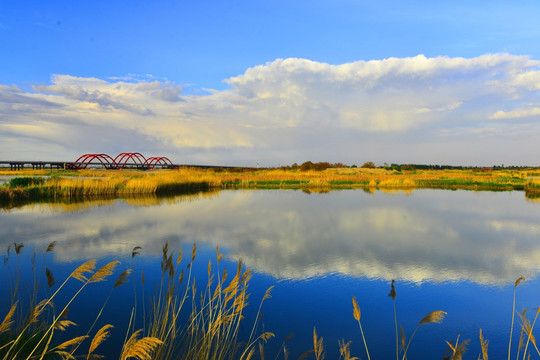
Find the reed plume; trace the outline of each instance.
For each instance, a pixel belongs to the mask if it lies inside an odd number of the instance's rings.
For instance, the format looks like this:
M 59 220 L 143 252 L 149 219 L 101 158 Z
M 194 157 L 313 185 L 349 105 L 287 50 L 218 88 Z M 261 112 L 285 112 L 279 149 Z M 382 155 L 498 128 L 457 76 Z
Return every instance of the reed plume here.
M 120 360 L 126 360 L 130 358 L 134 358 L 140 360 L 152 360 L 152 355 L 154 351 L 159 345 L 163 344 L 162 341 L 154 337 L 145 337 L 138 339 L 139 335 L 141 334 L 142 330 L 138 330 L 132 334 L 124 346 L 121 353 Z
M 77 325 L 77 324 L 69 320 L 60 320 L 55 323 L 54 328 L 61 331 L 65 331 L 69 326 L 73 326 Z
M 70 277 L 74 278 L 80 281 L 85 282 L 88 280 L 85 274 L 94 272 L 96 263 L 96 260 L 89 260 L 78 267 L 71 273 Z
M 513 333 L 514 322 L 515 314 L 515 308 L 516 290 L 517 286 L 522 282 L 525 281 L 525 276 L 524 278 L 523 276 L 518 278 L 515 282 L 513 295 L 513 299 L 512 316 L 510 332 L 508 348 L 508 360 L 510 360 L 511 348 L 512 339 Z
M 17 300 L 11 307 L 8 313 L 0 325 L 0 334 L 10 331 L 11 327 L 14 323 L 13 317 L 18 304 Z
M 66 351 L 59 350 L 55 352 L 55 355 L 59 356 L 60 359 L 65 360 L 76 360 L 76 358 L 70 353 Z
M 47 283 L 50 289 L 51 288 L 52 288 L 56 282 L 53 275 L 52 271 L 48 268 L 46 268 L 46 271 Z
M 360 309 L 356 300 L 355 296 L 354 295 L 352 299 L 353 307 L 353 316 L 356 321 L 360 321 L 361 314 Z
M 437 310 L 438 311 L 433 311 L 424 316 L 421 321 L 420 321 L 416 327 L 405 348 L 404 353 L 402 359 L 406 359 L 406 355 L 411 342 L 415 335 L 419 327 L 424 324 L 435 323 L 441 323 L 444 319 L 447 313 L 445 311 Z
M 355 296 L 352 297 L 353 311 L 353 315 L 354 319 L 358 322 L 362 337 L 368 360 L 370 359 L 370 356 L 367 344 L 365 338 L 362 326 L 361 325 L 360 319 L 361 315 L 360 308 L 356 300 Z
M 143 249 L 139 246 L 137 246 L 133 248 L 132 253 L 132 260 L 136 255 L 140 255 L 140 253 L 141 252 L 137 251 Z
M 94 274 L 88 281 L 88 283 L 93 283 L 105 281 L 113 272 L 116 267 L 116 266 L 120 264 L 120 261 L 115 260 L 115 261 L 110 262 L 102 267 L 94 273 Z
M 118 276 L 117 280 L 114 285 L 113 288 L 115 288 L 124 284 L 127 283 L 129 275 L 130 275 L 132 271 L 131 269 L 127 269 Z
M 193 262 L 195 258 L 196 254 L 196 250 L 197 248 L 195 242 L 193 245 L 192 254 L 191 261 Z
M 350 351 L 350 347 L 351 341 L 345 343 L 345 340 L 344 340 L 339 341 L 338 339 L 338 343 L 341 357 L 343 357 L 344 360 L 359 360 L 359 358 L 355 357 L 351 357 Z
M 396 283 L 395 282 L 394 278 L 391 282 L 391 289 L 388 295 L 388 296 L 392 298 L 394 314 L 395 326 L 395 338 L 396 356 L 396 360 L 398 360 L 399 356 L 398 335 L 398 328 L 397 315 L 395 301 L 396 296 L 397 296 L 394 283 Z
M 56 241 L 52 241 L 48 246 L 46 250 L 46 252 L 50 252 L 54 251 L 54 249 L 56 245 L 57 242 Z
M 480 360 L 488 360 L 488 347 L 489 341 L 483 337 L 482 329 L 480 327 L 479 334 L 479 339 L 481 347 L 482 355 L 482 359 Z
M 58 350 L 65 350 L 71 347 L 74 347 L 79 345 L 89 336 L 85 335 L 83 336 L 79 336 L 64 342 L 51 350 L 54 352 Z
M 14 248 L 17 255 L 20 254 L 21 251 L 24 246 L 24 244 L 22 243 L 16 244 L 18 243 L 14 243 Z M 8 252 L 9 254 L 9 250 L 8 248 Z
M 444 318 L 447 313 L 444 311 L 437 310 L 439 311 L 433 311 L 429 313 L 420 321 L 419 325 L 420 325 L 428 323 L 441 323 L 444 319 Z
M 29 325 L 36 322 L 38 318 L 43 312 L 45 308 L 49 303 L 48 299 L 44 299 L 38 303 L 35 307 L 33 307 L 28 317 L 27 324 Z
M 313 332 L 313 336 L 314 352 L 316 360 L 324 360 L 325 356 L 323 342 L 323 338 L 317 336 L 316 330 L 314 327 Z
M 468 339 L 460 343 L 459 342 L 459 336 L 460 338 L 459 334 L 454 345 L 450 342 L 446 341 L 446 342 L 451 353 L 451 360 L 462 360 L 462 358 L 464 354 L 468 349 L 469 340 Z
M 95 334 L 95 335 L 91 342 L 89 350 L 86 359 L 89 360 L 91 356 L 98 346 L 106 340 L 110 335 L 110 331 L 113 327 L 113 325 L 108 324 L 104 326 Z
M 180 266 L 179 265 L 182 259 L 182 251 L 180 250 L 177 256 L 176 265 L 176 266 Z
M 525 359 L 529 343 L 532 343 L 538 354 L 540 357 L 540 351 L 537 346 L 535 337 L 532 333 L 534 327 L 538 317 L 540 313 L 540 307 L 537 309 L 532 325 L 526 317 L 526 311 L 524 310 L 522 314 L 518 314 L 520 317 L 522 324 L 520 335 L 520 346 L 524 342 L 526 337 L 526 341 L 524 349 L 523 359 Z M 518 356 L 519 358 L 519 353 L 521 346 L 518 350 Z M 530 358 L 530 353 L 529 356 Z

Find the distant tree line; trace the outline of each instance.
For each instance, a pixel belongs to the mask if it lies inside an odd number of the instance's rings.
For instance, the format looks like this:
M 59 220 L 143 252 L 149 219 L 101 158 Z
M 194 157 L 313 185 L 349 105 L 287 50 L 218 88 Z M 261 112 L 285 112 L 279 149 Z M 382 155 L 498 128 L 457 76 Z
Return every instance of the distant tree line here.
M 490 167 L 466 166 L 440 165 L 413 164 L 397 164 L 393 163 L 389 165 L 385 164 L 384 167 L 399 171 L 404 170 L 412 170 L 416 169 L 427 170 L 444 170 L 448 169 L 461 170 L 468 170 L 487 171 L 508 169 L 515 170 L 519 170 L 531 168 L 530 166 L 505 166 L 504 164 L 500 165 L 494 165 Z
M 338 163 L 320 162 L 314 163 L 310 161 L 307 161 L 299 165 L 295 163 L 290 166 L 281 166 L 281 169 L 286 170 L 294 170 L 307 171 L 312 170 L 317 171 L 321 171 L 325 170 L 329 168 L 347 168 L 348 166 L 342 163 Z
M 516 170 L 532 168 L 529 166 L 514 166 L 494 165 L 491 167 L 465 166 L 420 164 L 400 164 L 394 163 L 388 164 L 386 162 L 383 166 L 379 166 L 379 168 L 383 168 L 388 170 L 401 171 L 413 171 L 417 169 L 422 170 L 473 170 L 485 172 L 489 171 L 507 169 Z M 282 170 L 318 171 L 322 171 L 331 168 L 357 168 L 356 165 L 349 166 L 339 162 L 337 163 L 306 161 L 300 165 L 296 163 L 289 166 L 280 166 Z M 364 163 L 361 167 L 373 169 L 378 167 L 373 162 L 369 161 Z

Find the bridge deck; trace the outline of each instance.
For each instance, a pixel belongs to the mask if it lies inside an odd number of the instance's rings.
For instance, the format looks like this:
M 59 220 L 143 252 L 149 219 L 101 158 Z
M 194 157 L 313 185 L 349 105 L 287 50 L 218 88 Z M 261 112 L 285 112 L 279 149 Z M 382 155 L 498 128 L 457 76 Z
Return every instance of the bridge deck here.
M 12 170 L 20 170 L 25 168 L 40 169 L 76 169 L 77 163 L 72 162 L 52 161 L 31 161 L 9 160 L 0 160 L 0 168 L 9 168 Z M 165 168 L 171 168 L 176 169 L 189 167 L 194 168 L 209 169 L 216 168 L 231 169 L 236 167 L 230 166 L 202 165 L 174 164 L 170 167 L 159 167 L 160 169 Z M 149 168 L 143 164 L 126 164 L 125 169 L 135 169 L 146 170 Z M 96 167 L 108 169 L 117 169 L 111 166 L 107 167 L 103 163 L 97 162 L 88 164 L 89 168 Z
M 40 169 L 44 169 L 48 168 L 53 169 L 65 169 L 67 163 L 65 162 L 55 161 L 5 161 L 0 160 L 0 167 L 9 167 L 13 170 L 17 170 L 25 168 Z

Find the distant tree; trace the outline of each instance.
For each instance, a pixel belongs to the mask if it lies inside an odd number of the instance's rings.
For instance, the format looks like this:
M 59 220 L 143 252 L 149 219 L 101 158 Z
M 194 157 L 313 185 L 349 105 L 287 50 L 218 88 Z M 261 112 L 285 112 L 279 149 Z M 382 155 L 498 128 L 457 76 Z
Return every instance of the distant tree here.
M 489 167 L 486 167 L 478 169 L 475 171 L 482 172 L 492 172 L 493 170 L 493 169 Z
M 314 170 L 318 171 L 322 171 L 332 167 L 332 165 L 328 162 L 319 162 L 314 164 Z
M 416 167 L 413 165 L 404 165 L 400 168 L 403 170 L 412 171 L 416 170 Z
M 360 167 L 365 168 L 369 168 L 371 169 L 376 168 L 375 164 L 373 162 L 369 161 L 370 162 L 366 162 Z
M 310 161 L 307 161 L 300 165 L 299 169 L 302 171 L 310 171 L 308 170 L 322 171 L 332 167 L 334 166 L 328 162 L 322 162 L 314 163 Z
M 305 161 L 307 162 L 302 163 L 299 168 L 302 172 L 303 171 L 313 170 L 314 166 L 314 163 L 310 161 Z

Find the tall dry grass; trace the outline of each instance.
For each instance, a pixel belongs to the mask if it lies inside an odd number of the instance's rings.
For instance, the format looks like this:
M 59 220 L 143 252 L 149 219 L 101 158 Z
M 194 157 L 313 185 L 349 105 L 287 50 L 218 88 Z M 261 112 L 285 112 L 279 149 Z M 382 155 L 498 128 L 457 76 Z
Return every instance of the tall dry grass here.
M 44 266 L 46 254 L 54 251 L 54 242 L 47 247 L 39 267 L 34 253 L 31 260 L 32 284 L 28 287 L 21 284 L 23 276 L 21 266 L 21 254 L 25 245 L 16 243 L 8 247 L 7 256 L 4 261 L 8 290 L 10 295 L 10 308 L 0 326 L 0 358 L 4 360 L 21 359 L 74 359 L 76 351 L 82 343 L 90 339 L 90 346 L 87 354 L 79 354 L 78 357 L 95 358 L 99 357 L 96 351 L 99 346 L 108 336 L 111 325 L 106 325 L 91 336 L 95 322 L 88 330 L 86 335 L 74 337 L 60 343 L 58 333 L 65 332 L 77 324 L 67 318 L 71 304 L 82 296 L 84 289 L 92 284 L 105 281 L 112 275 L 119 262 L 115 261 L 109 263 L 96 270 L 96 262 L 92 260 L 86 262 L 79 266 L 59 285 L 55 279 L 52 271 Z M 79 281 L 79 285 L 73 295 L 67 296 L 63 294 L 67 284 Z M 122 273 L 110 291 L 122 284 L 126 273 Z M 101 314 L 101 310 L 96 317 L 96 322 Z
M 5 315 L 0 323 L 0 359 L 98 359 L 100 346 L 110 338 L 115 325 L 108 323 L 94 330 L 114 290 L 132 280 L 135 304 L 131 311 L 130 323 L 125 332 L 125 338 L 118 357 L 122 360 L 133 359 L 145 360 L 156 359 L 265 359 L 264 344 L 275 334 L 261 331 L 259 321 L 262 304 L 271 296 L 272 287 L 267 290 L 260 303 L 254 320 L 249 326 L 249 336 L 241 338 L 240 327 L 245 325 L 244 313 L 248 303 L 251 274 L 239 261 L 235 272 L 230 276 L 222 266 L 223 256 L 216 247 L 216 262 L 208 261 L 206 282 L 202 289 L 197 288 L 193 272 L 197 249 L 195 245 L 188 256 L 170 251 L 167 244 L 162 247 L 161 276 L 147 305 L 145 301 L 145 288 L 144 273 L 136 270 L 136 258 L 142 250 L 139 246 L 132 250 L 132 267 L 124 270 L 110 285 L 110 290 L 91 324 L 81 336 L 70 337 L 60 342 L 59 334 L 68 333 L 76 324 L 68 318 L 70 305 L 84 297 L 85 288 L 110 280 L 120 263 L 114 260 L 97 269 L 95 260 L 86 261 L 70 273 L 61 283 L 56 281 L 52 271 L 45 266 L 47 256 L 54 251 L 56 245 L 53 241 L 46 249 L 41 260 L 35 255 L 31 257 L 31 286 L 23 286 L 23 269 L 21 255 L 25 245 L 15 243 L 9 247 L 4 265 L 7 286 L 10 294 Z M 524 310 L 518 314 L 521 323 L 518 347 L 512 347 L 516 293 L 524 278 L 518 278 L 514 285 L 512 316 L 508 347 L 508 358 L 527 359 L 533 354 L 540 355 L 533 332 L 540 312 L 540 307 L 529 317 L 530 310 Z M 396 290 L 394 280 L 389 295 L 393 302 L 396 337 L 396 358 L 407 359 L 414 338 L 419 329 L 430 324 L 441 323 L 447 314 L 444 310 L 431 311 L 420 320 L 409 338 L 405 334 L 404 328 L 401 324 L 399 340 L 397 331 Z M 458 337 L 453 341 L 446 341 L 447 347 L 445 359 L 462 359 L 471 341 Z M 323 338 L 313 329 L 313 348 L 302 354 L 301 359 L 311 357 L 321 360 L 326 357 Z M 361 322 L 361 312 L 357 299 L 352 297 L 353 317 L 358 324 L 366 358 L 372 359 Z M 357 358 L 351 355 L 350 342 L 339 341 L 340 358 L 352 360 Z M 480 328 L 479 337 L 481 352 L 477 358 L 488 360 L 488 343 Z M 78 283 L 72 295 L 65 295 L 67 283 Z M 284 344 L 281 353 L 274 358 L 289 358 Z M 143 323 L 140 329 L 135 325 Z
M 540 179 L 536 178 L 532 179 L 529 179 L 525 185 L 525 191 L 530 194 L 540 194 Z
M 98 196 L 115 196 L 143 194 L 154 194 L 200 190 L 210 190 L 220 188 L 221 183 L 219 178 L 206 171 L 181 169 L 176 171 L 144 172 L 125 171 L 95 172 L 82 171 L 65 177 L 59 172 L 47 178 L 36 178 L 44 181 L 38 183 L 15 181 L 23 178 L 15 178 L 0 188 L 0 200 L 13 200 L 19 192 L 34 199 L 47 198 L 64 198 Z M 18 183 L 25 183 L 23 186 Z
M 531 321 L 527 316 L 531 309 L 524 309 L 521 313 L 517 313 L 521 321 L 520 329 L 519 342 L 516 350 L 512 348 L 512 344 L 514 325 L 514 320 L 516 312 L 516 293 L 517 287 L 526 279 L 522 276 L 516 280 L 514 286 L 512 312 L 512 316 L 507 354 L 509 359 L 515 356 L 516 359 L 530 359 L 533 353 L 540 357 L 540 351 L 536 343 L 536 339 L 533 333 L 534 328 L 540 314 L 540 307 L 537 308 Z M 394 316 L 396 327 L 396 358 L 407 359 L 407 354 L 412 341 L 418 330 L 422 325 L 433 323 L 441 323 L 447 315 L 446 311 L 439 310 L 433 311 L 424 316 L 416 326 L 410 338 L 407 340 L 403 326 L 400 325 L 400 343 L 397 342 L 397 336 L 396 293 L 394 281 L 392 281 L 389 295 L 392 299 L 394 308 Z M 460 340 L 459 333 L 455 341 L 446 341 L 447 347 L 443 360 L 461 360 L 468 349 L 470 339 Z M 360 319 L 361 314 L 359 305 L 355 297 L 352 298 L 353 308 L 353 318 L 358 322 L 367 358 L 370 359 L 369 349 L 365 339 Z M 489 341 L 485 339 L 481 328 L 479 330 L 479 341 L 481 352 L 478 356 L 478 360 L 488 360 L 488 349 Z M 349 343 L 343 342 L 339 344 L 341 357 L 344 359 L 358 359 L 350 355 Z
M 244 323 L 244 313 L 249 295 L 248 290 L 251 274 L 239 261 L 235 275 L 229 280 L 225 268 L 222 273 L 220 267 L 222 256 L 217 248 L 217 262 L 214 270 L 212 263 L 208 263 L 208 280 L 204 289 L 198 291 L 192 273 L 193 265 L 196 255 L 195 245 L 187 265 L 182 266 L 182 253 L 172 254 L 166 244 L 163 248 L 163 255 L 161 264 L 162 276 L 148 306 L 135 303 L 119 358 L 126 359 L 249 359 L 254 356 L 257 344 L 262 344 L 272 337 L 272 333 L 259 331 L 259 314 L 263 302 L 270 297 L 271 287 L 263 298 L 247 339 L 240 339 L 240 325 Z M 120 263 L 114 260 L 96 270 L 96 260 L 89 260 L 78 267 L 59 285 L 49 268 L 38 267 L 34 256 L 32 261 L 33 281 L 31 292 L 22 291 L 22 272 L 20 255 L 24 248 L 24 244 L 14 244 L 9 249 L 5 262 L 10 296 L 8 311 L 0 325 L 0 359 L 52 359 L 99 358 L 99 346 L 108 339 L 114 324 L 106 324 L 98 330 L 94 330 L 114 290 L 132 278 L 134 289 L 134 298 L 144 298 L 144 277 L 141 272 L 141 297 L 137 293 L 137 289 L 132 268 L 126 269 L 117 278 L 96 314 L 93 322 L 82 336 L 76 336 L 59 343 L 59 333 L 68 331 L 77 324 L 68 319 L 68 310 L 73 303 L 83 297 L 85 288 L 92 284 L 107 281 Z M 66 297 L 66 283 L 80 282 L 74 294 Z M 134 259 L 141 251 L 141 247 L 135 247 L 132 254 L 132 267 L 135 263 Z M 45 252 L 42 266 L 48 253 L 54 251 L 55 244 L 51 243 Z M 40 289 L 40 280 L 46 283 L 45 289 Z M 137 329 L 135 324 L 140 324 L 142 319 L 143 328 Z
M 538 180 L 528 178 L 528 172 L 517 170 L 480 171 L 468 170 L 419 170 L 399 172 L 385 169 L 344 168 L 330 168 L 323 171 L 310 171 L 267 169 L 240 171 L 216 169 L 183 168 L 175 170 L 147 171 L 120 171 L 88 170 L 77 172 L 49 172 L 50 177 L 42 184 L 35 184 L 22 189 L 30 196 L 68 197 L 100 195 L 151 194 L 195 190 L 238 188 L 280 188 L 329 189 L 342 188 L 389 189 L 441 188 L 483 190 L 524 190 L 529 193 L 540 192 Z M 10 196 L 5 186 L 0 188 L 0 198 Z
M 249 270 L 244 270 L 240 260 L 234 275 L 229 281 L 226 269 L 220 270 L 222 255 L 216 248 L 216 264 L 208 263 L 207 281 L 204 289 L 198 290 L 192 274 L 193 265 L 196 255 L 196 246 L 194 245 L 186 267 L 181 267 L 182 253 L 174 254 L 170 252 L 166 243 L 162 250 L 161 268 L 162 272 L 160 284 L 152 298 L 147 328 L 143 329 L 145 335 L 161 339 L 164 343 L 154 354 L 154 359 L 248 359 L 252 357 L 258 343 L 266 341 L 275 335 L 269 332 L 258 333 L 258 315 L 251 326 L 250 336 L 241 344 L 239 334 L 241 324 L 244 320 L 244 311 L 249 296 L 248 289 L 251 274 Z M 259 313 L 263 302 L 270 297 L 271 287 L 264 296 L 259 307 Z

